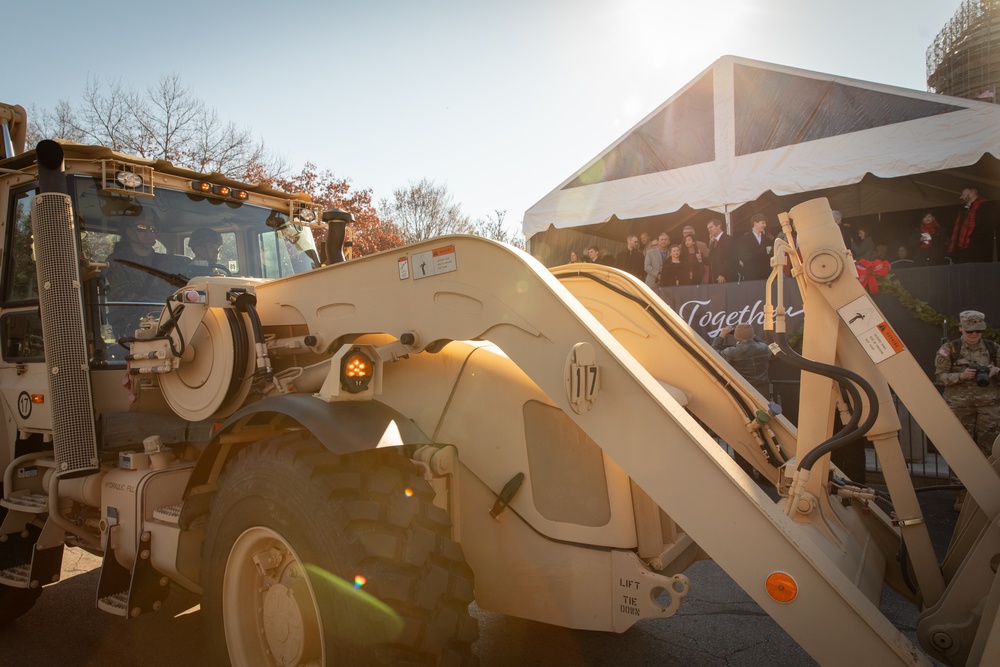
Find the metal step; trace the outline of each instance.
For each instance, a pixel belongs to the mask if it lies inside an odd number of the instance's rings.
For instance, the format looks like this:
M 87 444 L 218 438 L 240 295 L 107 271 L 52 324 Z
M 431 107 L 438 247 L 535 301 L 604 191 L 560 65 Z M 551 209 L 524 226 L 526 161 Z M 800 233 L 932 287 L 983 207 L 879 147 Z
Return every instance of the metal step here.
M 29 588 L 31 564 L 24 564 L 24 565 L 13 567 L 0 571 L 0 584 L 15 588 Z
M 112 614 L 124 617 L 128 615 L 127 607 L 129 591 L 122 592 L 99 599 L 97 605 L 99 609 Z
M 47 494 L 32 494 L 26 495 L 13 496 L 0 500 L 0 506 L 13 510 L 27 513 L 38 514 L 47 513 L 49 501 Z
M 153 518 L 162 522 L 177 525 L 179 522 L 179 517 L 184 503 L 176 503 L 178 504 L 158 508 L 153 511 Z

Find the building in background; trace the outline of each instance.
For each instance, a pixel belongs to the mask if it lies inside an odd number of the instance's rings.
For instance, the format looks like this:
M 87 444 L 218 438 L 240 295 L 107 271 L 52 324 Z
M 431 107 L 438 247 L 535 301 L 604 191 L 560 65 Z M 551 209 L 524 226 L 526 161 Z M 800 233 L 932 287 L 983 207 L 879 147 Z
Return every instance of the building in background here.
M 995 103 L 997 91 L 1000 86 L 1000 0 L 965 0 L 952 18 L 943 28 L 928 48 L 926 55 L 926 66 L 928 90 L 950 96 L 981 100 Z

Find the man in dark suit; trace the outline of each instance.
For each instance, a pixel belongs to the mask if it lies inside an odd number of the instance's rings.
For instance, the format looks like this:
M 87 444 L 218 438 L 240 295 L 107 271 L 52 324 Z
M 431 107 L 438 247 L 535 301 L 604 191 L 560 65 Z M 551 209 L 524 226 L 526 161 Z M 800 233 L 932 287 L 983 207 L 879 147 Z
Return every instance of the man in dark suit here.
M 738 278 L 738 264 L 739 260 L 733 238 L 724 231 L 723 222 L 717 219 L 713 219 L 706 224 L 710 241 L 709 248 L 710 281 L 718 283 L 737 282 Z
M 765 215 L 757 213 L 751 219 L 751 230 L 740 238 L 739 255 L 742 266 L 742 280 L 764 280 L 769 276 L 771 271 L 770 262 L 774 239 L 766 231 L 767 221 Z
M 645 277 L 644 262 L 645 254 L 639 246 L 639 240 L 636 234 L 629 234 L 627 237 L 627 247 L 617 257 L 617 267 L 633 275 L 642 281 Z

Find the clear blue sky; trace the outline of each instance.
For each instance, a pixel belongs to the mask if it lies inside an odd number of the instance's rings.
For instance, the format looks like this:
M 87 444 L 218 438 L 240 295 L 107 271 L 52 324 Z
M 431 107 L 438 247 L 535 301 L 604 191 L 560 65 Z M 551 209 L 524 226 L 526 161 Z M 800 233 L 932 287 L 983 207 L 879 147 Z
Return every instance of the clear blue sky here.
M 39 0 L 11 3 L 2 11 L 7 55 L 2 100 L 51 110 L 61 98 L 78 103 L 88 76 L 115 79 L 140 90 L 173 72 L 224 119 L 249 127 L 296 171 L 307 161 L 351 180 L 355 188 L 372 188 L 377 200 L 424 177 L 446 185 L 464 212 L 476 219 L 506 208 L 508 224 L 519 227 L 524 212 L 718 58 L 726 54 L 925 91 L 925 49 L 961 4 L 958 0 L 502 0 L 493 3 L 444 0 L 302 0 L 229 2 L 177 0 L 170 3 Z

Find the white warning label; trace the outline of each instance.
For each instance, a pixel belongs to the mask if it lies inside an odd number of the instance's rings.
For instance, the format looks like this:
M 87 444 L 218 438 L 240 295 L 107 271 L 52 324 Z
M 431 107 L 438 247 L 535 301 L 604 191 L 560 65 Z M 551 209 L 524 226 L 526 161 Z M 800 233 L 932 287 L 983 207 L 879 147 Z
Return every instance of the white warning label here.
M 410 259 L 414 280 L 420 279 L 457 270 L 455 246 L 449 245 L 429 251 L 412 255 Z
M 905 347 L 898 336 L 884 319 L 869 296 L 862 296 L 837 311 L 874 362 L 878 363 L 902 351 Z

